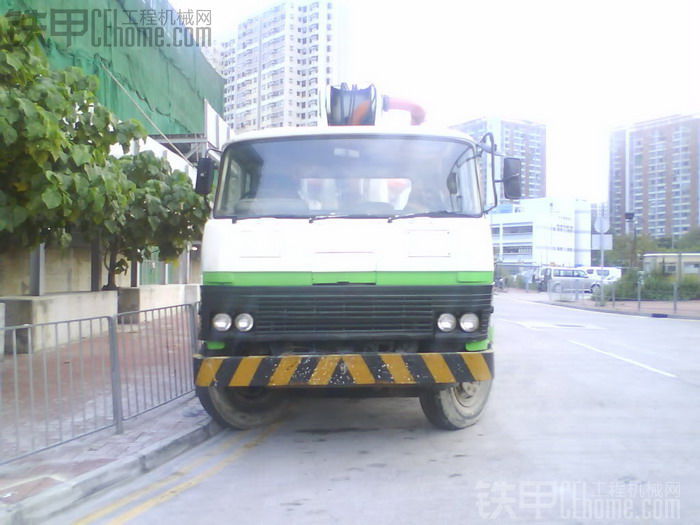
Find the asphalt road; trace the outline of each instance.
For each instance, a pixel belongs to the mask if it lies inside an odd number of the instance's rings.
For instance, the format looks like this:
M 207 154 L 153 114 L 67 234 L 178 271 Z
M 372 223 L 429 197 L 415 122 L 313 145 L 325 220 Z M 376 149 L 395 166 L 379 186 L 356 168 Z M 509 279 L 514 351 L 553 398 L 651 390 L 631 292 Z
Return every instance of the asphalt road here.
M 226 432 L 138 480 L 86 503 L 53 522 L 60 523 L 237 523 L 414 523 L 531 521 L 576 523 L 647 522 L 691 523 L 700 522 L 700 321 L 657 319 L 583 311 L 527 302 L 503 294 L 496 297 L 496 380 L 487 411 L 477 425 L 458 432 L 437 431 L 426 422 L 416 399 L 307 399 L 297 404 L 284 421 L 271 427 L 245 432 Z

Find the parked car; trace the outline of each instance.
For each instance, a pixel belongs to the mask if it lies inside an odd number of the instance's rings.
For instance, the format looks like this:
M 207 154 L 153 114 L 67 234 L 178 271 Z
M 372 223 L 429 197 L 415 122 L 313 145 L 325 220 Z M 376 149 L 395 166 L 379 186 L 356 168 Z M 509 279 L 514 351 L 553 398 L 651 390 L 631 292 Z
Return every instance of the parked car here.
M 553 287 L 557 287 L 561 288 L 561 282 L 556 282 L 565 279 L 569 282 L 574 282 L 577 289 L 584 291 L 591 291 L 591 287 L 594 282 L 587 272 L 580 268 L 558 267 L 541 267 L 538 272 L 538 287 L 539 291 L 547 291 L 549 286 L 549 281 L 555 281 Z M 552 291 L 558 291 L 554 289 Z

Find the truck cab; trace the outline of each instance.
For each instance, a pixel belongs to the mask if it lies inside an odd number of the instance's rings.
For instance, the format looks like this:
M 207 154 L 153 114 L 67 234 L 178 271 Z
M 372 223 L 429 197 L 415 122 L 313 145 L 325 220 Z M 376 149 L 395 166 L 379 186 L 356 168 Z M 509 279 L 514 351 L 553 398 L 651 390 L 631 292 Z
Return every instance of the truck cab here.
M 217 421 L 235 428 L 247 428 L 271 421 L 283 412 L 291 394 L 300 390 L 320 389 L 418 396 L 427 418 L 439 428 L 457 429 L 475 423 L 486 404 L 493 379 L 492 303 L 493 269 L 490 228 L 482 199 L 478 160 L 485 149 L 466 135 L 452 131 L 431 131 L 421 127 L 388 129 L 377 126 L 341 126 L 252 132 L 237 137 L 222 153 L 212 215 L 205 227 L 202 246 L 201 333 L 202 347 L 194 359 L 196 391 L 203 405 Z M 503 177 L 519 191 L 519 163 L 509 162 Z M 200 192 L 207 192 L 211 177 L 204 168 L 199 180 Z

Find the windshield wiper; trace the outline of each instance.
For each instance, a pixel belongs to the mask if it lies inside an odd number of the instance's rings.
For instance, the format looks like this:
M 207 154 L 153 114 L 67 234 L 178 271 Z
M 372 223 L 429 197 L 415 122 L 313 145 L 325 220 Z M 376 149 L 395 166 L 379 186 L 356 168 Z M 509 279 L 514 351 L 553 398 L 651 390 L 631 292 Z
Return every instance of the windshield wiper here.
M 313 216 L 309 218 L 309 223 L 312 223 L 318 220 L 330 219 L 341 218 L 339 219 L 356 218 L 384 218 L 384 216 L 373 215 L 363 214 L 328 214 L 326 215 L 321 215 Z
M 235 223 L 242 220 L 257 219 L 266 218 L 289 219 L 305 219 L 309 217 L 305 216 L 296 215 L 274 214 L 265 214 L 263 215 L 239 216 L 235 216 L 231 217 L 232 222 Z
M 432 217 L 465 216 L 469 216 L 469 215 L 457 212 L 445 210 L 439 210 L 435 211 L 431 211 L 402 214 L 393 215 L 388 218 L 388 222 L 393 222 L 394 220 L 401 219 L 420 217 Z

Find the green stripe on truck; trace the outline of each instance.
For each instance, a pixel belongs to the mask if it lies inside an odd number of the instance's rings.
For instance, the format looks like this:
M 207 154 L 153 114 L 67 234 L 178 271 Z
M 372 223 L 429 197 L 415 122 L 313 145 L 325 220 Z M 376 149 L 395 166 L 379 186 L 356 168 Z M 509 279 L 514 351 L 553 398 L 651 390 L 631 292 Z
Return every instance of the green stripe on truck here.
M 444 272 L 436 271 L 432 272 L 408 271 L 381 271 L 379 272 L 221 272 L 203 272 L 203 285 L 242 286 L 310 286 L 314 284 L 327 284 L 340 283 L 412 286 L 430 285 L 434 286 L 445 285 L 487 285 L 493 283 L 493 271 L 448 271 Z

